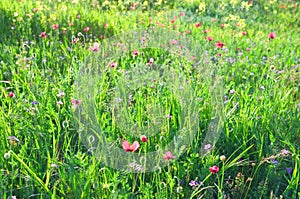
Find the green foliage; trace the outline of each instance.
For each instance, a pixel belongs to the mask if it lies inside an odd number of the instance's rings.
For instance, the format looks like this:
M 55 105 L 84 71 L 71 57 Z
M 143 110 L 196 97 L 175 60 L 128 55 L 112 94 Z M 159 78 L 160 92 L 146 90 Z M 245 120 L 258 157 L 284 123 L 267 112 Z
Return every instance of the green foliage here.
M 173 1 L 111 1 L 93 0 L 45 1 L 0 1 L 0 79 L 0 156 L 0 197 L 35 198 L 281 198 L 300 198 L 299 182 L 300 108 L 299 76 L 300 57 L 299 38 L 300 10 L 298 2 L 285 0 L 255 1 L 251 4 L 247 1 L 234 0 L 218 1 L 199 0 Z M 74 121 L 72 103 L 74 99 L 74 81 L 82 64 L 88 58 L 95 43 L 99 44 L 99 48 L 113 36 L 129 31 L 152 27 L 171 29 L 193 37 L 206 52 L 205 57 L 218 66 L 225 85 L 224 102 L 226 119 L 222 133 L 213 150 L 208 150 L 204 157 L 199 151 L 210 122 L 214 104 L 211 101 L 212 96 L 201 72 L 193 67 L 189 60 L 183 60 L 163 49 L 140 49 L 138 58 L 134 57 L 131 52 L 115 58 L 116 67 L 111 67 L 99 83 L 99 90 L 96 98 L 97 118 L 113 146 L 122 147 L 122 140 L 127 139 L 132 143 L 136 139 L 122 129 L 109 108 L 113 91 L 124 71 L 131 71 L 137 65 L 146 65 L 150 58 L 154 58 L 154 64 L 165 65 L 178 70 L 182 70 L 193 87 L 198 100 L 199 118 L 199 129 L 192 144 L 182 156 L 167 167 L 148 173 L 130 173 L 108 167 L 88 150 L 79 134 Z M 164 120 L 156 135 L 148 137 L 148 143 L 141 143 L 140 151 L 145 152 L 154 151 L 157 147 L 166 145 L 172 140 L 180 126 L 180 106 L 178 100 L 161 80 L 153 80 L 144 87 L 136 89 L 132 96 L 127 114 L 144 128 L 148 125 L 144 121 L 157 121 L 155 117 L 151 117 L 151 111 L 146 112 L 149 104 L 160 104 L 165 115 L 172 115 L 168 120 Z M 215 174 L 210 173 L 209 168 L 215 165 L 221 170 Z M 217 40 L 226 44 L 223 48 L 216 47 Z M 199 186 L 188 185 L 193 180 L 199 182 Z M 269 38 L 270 32 L 277 32 L 274 39 Z M 228 158 L 223 161 L 219 159 L 222 154 Z M 18 140 L 8 138 L 14 135 Z M 208 41 L 208 37 L 212 37 L 213 41 Z M 134 132 L 139 135 L 145 132 Z

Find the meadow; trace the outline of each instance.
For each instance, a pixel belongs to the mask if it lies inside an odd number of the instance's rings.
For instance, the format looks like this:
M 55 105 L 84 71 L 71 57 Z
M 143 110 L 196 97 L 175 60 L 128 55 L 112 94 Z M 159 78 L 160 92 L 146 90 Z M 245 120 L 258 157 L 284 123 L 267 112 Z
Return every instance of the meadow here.
M 292 0 L 193 0 L 175 1 L 151 0 L 147 1 L 61 0 L 30 1 L 25 0 L 0 1 L 0 157 L 0 198 L 8 199 L 23 198 L 96 198 L 142 198 L 173 199 L 178 198 L 229 199 L 242 198 L 295 199 L 300 198 L 300 109 L 300 3 Z

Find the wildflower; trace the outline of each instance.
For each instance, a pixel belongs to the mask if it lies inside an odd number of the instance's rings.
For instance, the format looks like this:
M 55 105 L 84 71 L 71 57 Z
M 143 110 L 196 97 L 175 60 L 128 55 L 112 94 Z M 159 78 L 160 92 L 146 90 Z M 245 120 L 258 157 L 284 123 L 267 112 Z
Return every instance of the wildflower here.
M 6 199 L 17 199 L 17 197 L 15 196 L 10 196 Z
M 174 45 L 178 43 L 176 40 L 172 39 L 170 43 L 172 44 L 170 45 Z
M 57 101 L 57 105 L 59 106 L 63 105 L 63 102 L 61 101 Z
M 273 159 L 271 160 L 273 164 L 274 163 L 276 165 L 278 165 L 280 163 L 276 160 Z
M 152 65 L 154 63 L 154 59 L 152 58 L 150 58 L 149 62 L 145 65 L 149 66 Z
M 207 35 L 207 33 L 212 31 L 206 29 L 203 31 L 205 35 L 206 33 Z
M 115 66 L 116 68 L 117 64 L 118 63 L 112 62 L 108 65 L 110 65 L 110 67 L 114 68 Z
M 290 174 L 292 172 L 292 168 L 288 167 L 290 168 L 286 168 L 287 173 Z
M 225 155 L 221 155 L 220 158 L 220 160 L 224 162 L 226 160 L 226 156 Z
M 103 24 L 104 28 L 106 28 L 108 27 L 108 23 L 104 22 L 104 26 Z
M 47 38 L 46 32 L 41 32 L 43 33 L 40 33 L 39 37 L 46 38 Z
M 235 91 L 233 90 L 235 89 L 231 89 L 229 92 L 230 94 L 234 94 Z
M 135 152 L 140 146 L 139 142 L 138 141 L 134 141 L 132 145 L 131 146 L 127 140 L 125 140 L 124 142 L 123 140 L 122 146 L 124 150 L 128 152 L 128 151 Z
M 201 185 L 203 183 L 201 181 L 197 182 L 196 180 L 191 180 L 189 183 L 189 184 L 193 189 Z
M 74 109 L 76 109 L 82 102 L 82 100 L 73 99 L 74 100 L 71 100 L 73 110 Z
M 15 94 L 12 92 L 11 92 L 7 95 L 12 98 L 13 97 L 15 97 Z
M 185 16 L 185 12 L 181 12 L 180 15 L 181 16 Z
M 32 101 L 31 104 L 34 105 L 38 105 L 38 102 L 36 101 Z
M 190 30 L 186 30 L 186 34 L 190 34 L 192 32 Z
M 98 52 L 99 50 L 99 44 L 98 43 L 94 43 L 94 46 L 90 46 L 89 48 L 91 52 Z
M 55 168 L 58 166 L 54 163 L 53 162 L 50 166 L 50 167 Z
M 91 29 L 89 27 L 85 27 L 84 30 L 86 32 L 87 32 Z
M 14 136 L 9 136 L 8 138 L 10 142 L 11 145 L 16 144 L 14 143 L 19 142 L 19 139 Z
M 52 28 L 55 29 L 56 29 L 60 26 L 58 24 L 54 24 Z
M 284 149 L 282 151 L 281 149 L 281 154 L 284 155 L 289 155 L 290 152 L 288 150 Z
M 210 36 L 208 36 L 207 39 L 208 41 L 212 41 L 214 39 Z
M 221 42 L 222 41 L 216 41 L 218 42 L 214 45 L 219 48 L 223 48 L 226 44 Z
M 173 159 L 176 158 L 176 157 L 172 155 L 172 152 L 168 151 L 167 151 L 164 157 L 165 160 Z
M 284 70 L 281 70 L 277 71 L 277 74 L 281 74 L 285 71 Z
M 204 150 L 209 150 L 213 147 L 212 146 L 211 144 L 207 144 L 205 145 L 204 146 Z
M 61 91 L 57 94 L 57 97 L 62 98 L 65 96 L 65 93 Z
M 141 141 L 143 142 L 147 142 L 147 137 L 144 135 L 141 136 Z
M 224 28 L 225 25 L 224 24 L 220 24 L 220 27 L 223 28 Z
M 37 8 L 33 8 L 33 12 L 37 12 L 39 10 Z
M 4 158 L 7 159 L 11 158 L 10 157 L 10 153 L 8 152 L 4 154 Z
M 199 28 L 201 25 L 200 21 L 199 23 L 198 21 L 195 25 L 196 28 Z
M 270 40 L 271 39 L 274 39 L 276 37 L 276 33 L 275 32 L 271 32 L 269 35 Z
M 213 174 L 215 174 L 219 172 L 219 167 L 215 165 L 214 166 L 209 168 L 209 171 Z
M 134 50 L 133 53 L 133 55 L 134 57 L 138 55 L 139 53 L 139 51 L 138 50 Z
M 247 33 L 248 32 L 244 31 L 243 30 L 242 35 L 247 35 Z

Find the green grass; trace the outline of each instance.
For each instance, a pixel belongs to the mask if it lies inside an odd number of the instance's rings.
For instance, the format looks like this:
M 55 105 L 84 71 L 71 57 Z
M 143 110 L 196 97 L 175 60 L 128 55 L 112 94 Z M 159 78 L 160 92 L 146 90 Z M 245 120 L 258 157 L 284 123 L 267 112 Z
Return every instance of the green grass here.
M 86 1 L 0 1 L 0 3 L 0 89 L 0 199 L 15 196 L 19 198 L 254 198 L 300 198 L 299 152 L 300 140 L 300 77 L 299 73 L 300 61 L 300 14 L 299 2 L 286 0 L 270 1 L 256 0 L 248 11 L 241 8 L 241 1 L 178 1 L 141 1 L 131 11 L 132 2 L 90 0 Z M 167 145 L 174 146 L 175 160 L 169 160 L 170 164 L 153 171 L 143 172 L 129 172 L 123 168 L 118 169 L 110 167 L 116 161 L 130 162 L 130 156 L 151 153 Z M 219 138 L 212 149 L 203 152 L 203 142 L 210 129 L 209 125 L 215 109 L 225 115 Z M 183 41 L 192 41 L 185 46 L 197 46 L 196 51 L 189 53 L 183 49 L 183 56 L 176 55 L 176 48 L 150 48 L 157 45 L 166 44 L 175 38 L 178 31 L 183 33 Z M 149 42 L 149 48 L 137 48 L 141 38 L 131 38 L 132 30 L 153 29 L 166 33 Z M 121 40 L 132 45 L 132 50 L 140 50 L 136 57 L 132 52 L 113 47 L 108 51 L 108 47 L 121 34 Z M 137 139 L 141 147 L 134 153 L 122 151 L 122 141 L 126 139 L 131 143 Z M 103 72 L 94 79 L 83 79 L 79 72 L 88 71 L 100 66 Z M 161 68 L 165 71 L 173 71 L 177 78 L 163 77 L 154 72 Z M 162 155 L 146 161 L 154 168 L 164 161 Z M 82 100 L 89 93 L 92 97 L 73 110 L 71 100 Z M 88 145 L 86 132 L 93 135 L 99 145 Z M 84 118 L 84 127 L 77 119 L 85 114 L 96 118 Z M 212 175 L 209 168 L 216 164 L 220 171 Z M 205 67 L 217 70 L 213 76 L 204 71 Z M 99 43 L 99 52 L 91 52 L 94 43 Z M 216 48 L 217 40 L 226 43 L 223 48 Z M 139 137 L 147 134 L 148 142 L 142 142 Z M 206 10 L 198 10 L 202 2 L 206 3 Z M 172 144 L 173 138 L 182 136 L 182 140 Z M 194 66 L 193 55 L 201 63 Z M 277 33 L 274 39 L 268 38 L 271 32 Z M 192 143 L 183 150 L 181 143 Z M 154 57 L 154 63 L 148 67 L 149 59 Z M 47 38 L 40 37 L 41 32 L 46 32 Z M 226 160 L 220 161 L 220 155 L 226 155 Z M 200 185 L 189 185 L 195 179 Z M 199 113 L 194 119 L 189 113 Z M 112 61 L 116 63 L 116 67 L 109 67 Z M 121 149 L 116 154 L 111 148 Z M 102 147 L 103 139 L 109 144 Z M 121 105 L 114 100 L 121 98 Z M 9 139 L 9 136 L 15 136 L 17 140 Z M 53 29 L 54 24 L 60 25 L 57 29 Z M 170 82 L 171 87 L 166 86 L 166 81 Z M 212 37 L 212 41 L 207 40 L 208 35 Z M 84 84 L 78 86 L 78 79 Z M 115 155 L 110 158 L 104 154 Z M 79 39 L 77 43 L 73 42 L 75 38 Z M 200 21 L 201 27 L 195 26 Z M 83 31 L 88 26 L 89 32 Z M 88 91 L 93 86 L 96 90 Z M 97 124 L 91 124 L 95 119 Z

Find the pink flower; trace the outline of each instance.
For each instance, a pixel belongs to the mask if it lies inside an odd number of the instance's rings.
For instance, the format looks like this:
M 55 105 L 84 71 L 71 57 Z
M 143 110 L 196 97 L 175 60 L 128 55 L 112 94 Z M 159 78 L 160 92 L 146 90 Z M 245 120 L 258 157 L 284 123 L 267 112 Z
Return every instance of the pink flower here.
M 91 52 L 98 52 L 99 50 L 99 44 L 98 43 L 94 43 L 94 46 L 90 46 L 89 48 Z
M 167 151 L 164 157 L 165 160 L 173 159 L 176 158 L 176 157 L 172 155 L 172 152 L 168 151 Z
M 104 39 L 104 36 L 102 35 L 101 34 L 99 38 L 101 39 Z
M 274 39 L 276 37 L 276 33 L 275 32 L 271 32 L 269 35 L 270 40 L 271 39 Z
M 144 135 L 142 135 L 140 139 L 141 139 L 142 142 L 147 142 L 147 137 Z
M 81 17 L 81 15 L 78 14 L 77 17 L 79 20 Z
M 56 29 L 60 26 L 58 24 L 54 24 L 52 28 L 55 29 Z
M 199 22 L 195 24 L 195 27 L 198 28 L 201 26 L 201 23 Z
M 104 23 L 104 28 L 107 28 L 108 26 L 108 25 L 105 21 Z
M 247 35 L 247 33 L 248 32 L 244 31 L 243 30 L 242 35 Z
M 132 145 L 130 145 L 130 144 L 126 139 L 124 142 L 123 140 L 122 146 L 124 150 L 128 152 L 128 151 L 133 152 L 135 152 L 140 146 L 139 142 L 138 141 L 134 141 Z
M 213 174 L 215 174 L 219 172 L 219 167 L 215 165 L 214 166 L 209 168 L 209 171 Z
M 112 62 L 108 65 L 110 65 L 110 67 L 114 68 L 115 66 L 116 68 L 117 64 L 118 63 Z
M 173 45 L 177 44 L 178 42 L 177 41 L 173 39 L 173 41 L 172 39 L 170 43 Z
M 208 36 L 207 39 L 208 41 L 212 41 L 214 39 L 210 36 Z
M 39 9 L 35 8 L 34 7 L 33 12 L 37 12 L 38 10 Z
M 186 34 L 190 34 L 192 32 L 190 30 L 186 30 Z
M 74 100 L 71 100 L 73 110 L 74 109 L 76 109 L 82 102 L 82 100 L 73 99 Z
M 223 28 L 224 28 L 224 24 L 220 24 L 220 27 Z
M 204 31 L 205 34 L 211 31 L 206 29 Z
M 87 32 L 91 29 L 89 27 L 85 27 L 84 30 L 86 32 Z
M 139 51 L 137 50 L 135 50 L 132 52 L 134 57 L 138 55 L 139 53 Z
M 11 92 L 7 95 L 12 98 L 13 97 L 16 95 L 12 92 Z
M 180 15 L 181 16 L 185 16 L 185 12 L 181 12 Z
M 39 36 L 39 37 L 46 38 L 47 38 L 46 32 L 42 32 Z
M 79 40 L 79 38 L 75 38 L 71 43 L 72 44 L 74 44 L 78 42 Z

